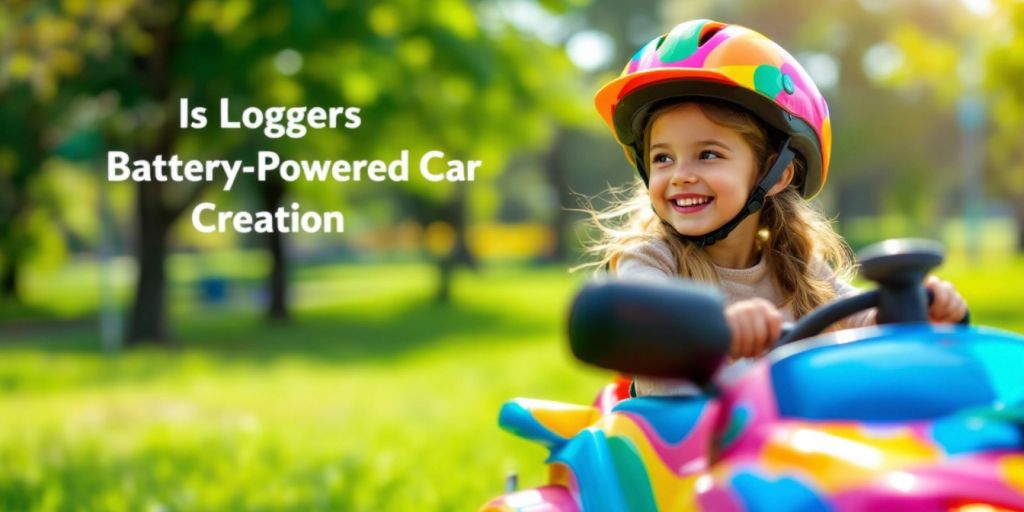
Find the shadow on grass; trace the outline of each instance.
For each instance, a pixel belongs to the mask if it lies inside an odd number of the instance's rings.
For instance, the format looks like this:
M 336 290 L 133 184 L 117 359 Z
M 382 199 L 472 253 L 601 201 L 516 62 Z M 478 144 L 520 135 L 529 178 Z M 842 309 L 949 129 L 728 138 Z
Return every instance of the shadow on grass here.
M 252 361 L 265 361 L 287 355 L 305 355 L 322 361 L 343 362 L 391 359 L 434 344 L 486 343 L 532 336 L 554 331 L 551 320 L 525 317 L 470 305 L 447 306 L 409 301 L 398 307 L 393 306 L 385 315 L 368 316 L 364 311 L 307 313 L 288 323 L 268 323 L 261 317 L 207 317 L 190 323 L 179 330 L 179 337 L 188 341 L 185 345 L 189 351 L 199 351 L 224 359 Z
M 535 318 L 515 312 L 505 312 L 488 305 L 439 306 L 427 301 L 406 300 L 374 315 L 362 305 L 352 311 L 304 312 L 291 322 L 282 324 L 268 323 L 262 316 L 238 313 L 205 313 L 182 320 L 174 336 L 180 341 L 175 348 L 143 348 L 124 351 L 122 356 L 104 357 L 94 328 L 73 332 L 59 331 L 0 344 L 0 392 L 57 390 L 85 386 L 140 383 L 227 371 L 261 372 L 284 360 L 343 367 L 386 363 L 416 351 L 443 346 L 446 351 L 483 344 L 503 345 L 546 337 L 558 338 L 559 329 L 551 318 Z
M 389 359 L 439 343 L 486 343 L 557 332 L 557 323 L 549 317 L 539 318 L 515 311 L 502 310 L 494 305 L 469 304 L 441 305 L 426 299 L 403 297 L 400 301 L 383 306 L 372 303 L 355 305 L 351 310 L 335 307 L 296 313 L 292 320 L 284 322 L 269 322 L 261 315 L 243 311 L 207 311 L 178 318 L 174 333 L 175 345 L 166 349 L 142 347 L 155 353 L 166 352 L 167 357 L 191 352 L 208 355 L 220 360 L 243 362 L 266 362 L 286 355 L 304 357 L 324 362 L 347 363 Z M 0 354 L 6 351 L 29 351 L 52 355 L 65 354 L 93 355 L 102 354 L 96 331 L 99 320 L 89 317 L 65 321 L 53 319 L 0 324 Z
M 17 301 L 0 299 L 0 337 L 0 341 L 6 337 L 13 337 L 18 333 L 28 331 L 43 326 L 63 325 L 68 324 L 72 325 L 79 324 L 89 321 L 88 316 L 76 315 L 71 316 L 37 305 L 27 305 Z

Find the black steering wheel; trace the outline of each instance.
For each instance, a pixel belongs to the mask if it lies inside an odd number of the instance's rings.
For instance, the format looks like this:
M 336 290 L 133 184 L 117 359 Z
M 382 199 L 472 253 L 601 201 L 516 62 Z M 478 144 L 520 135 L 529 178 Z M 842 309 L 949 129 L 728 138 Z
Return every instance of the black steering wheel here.
M 933 299 L 933 294 L 923 286 L 924 276 L 943 261 L 943 251 L 940 245 L 932 241 L 913 239 L 894 239 L 870 246 L 860 253 L 859 257 L 861 274 L 866 278 L 877 283 L 878 289 L 843 298 L 818 308 L 784 329 L 782 336 L 774 343 L 776 347 L 819 334 L 829 326 L 853 314 L 874 307 L 878 308 L 877 324 L 923 322 L 928 320 L 928 306 Z M 959 323 L 965 325 L 971 323 L 969 310 Z
M 587 284 L 579 293 L 569 310 L 568 336 L 573 354 L 582 361 L 601 367 L 632 374 L 676 378 L 683 376 L 699 383 L 708 382 L 730 350 L 731 333 L 724 315 L 724 295 L 705 284 L 682 280 L 667 282 L 597 280 Z M 879 285 L 876 290 L 837 300 L 812 311 L 784 332 L 777 342 L 776 347 L 818 334 L 834 323 L 854 313 L 874 307 L 878 310 L 877 323 L 923 323 L 928 321 L 928 294 L 923 282 L 928 272 L 943 261 L 942 247 L 932 241 L 903 239 L 886 241 L 870 247 L 860 253 L 861 275 Z M 969 314 L 960 323 L 969 323 Z

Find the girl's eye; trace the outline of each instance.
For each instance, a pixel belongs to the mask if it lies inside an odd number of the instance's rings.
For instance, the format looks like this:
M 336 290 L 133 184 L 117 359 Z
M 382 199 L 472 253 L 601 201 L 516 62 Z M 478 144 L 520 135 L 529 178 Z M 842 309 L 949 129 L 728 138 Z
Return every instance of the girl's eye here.
M 664 153 L 660 153 L 652 156 L 652 162 L 657 164 L 671 162 L 671 157 Z
M 718 153 L 713 151 L 705 150 L 700 153 L 700 159 L 704 160 L 707 159 L 718 159 L 723 157 Z

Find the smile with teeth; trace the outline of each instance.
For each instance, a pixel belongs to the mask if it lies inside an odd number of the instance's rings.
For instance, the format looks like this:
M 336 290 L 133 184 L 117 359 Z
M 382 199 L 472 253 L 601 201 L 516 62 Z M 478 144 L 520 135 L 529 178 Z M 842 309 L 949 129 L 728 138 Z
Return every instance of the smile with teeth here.
M 711 200 L 711 198 L 706 196 L 702 196 L 700 197 L 695 197 L 681 198 L 673 200 L 673 203 L 677 206 L 683 207 L 703 205 Z

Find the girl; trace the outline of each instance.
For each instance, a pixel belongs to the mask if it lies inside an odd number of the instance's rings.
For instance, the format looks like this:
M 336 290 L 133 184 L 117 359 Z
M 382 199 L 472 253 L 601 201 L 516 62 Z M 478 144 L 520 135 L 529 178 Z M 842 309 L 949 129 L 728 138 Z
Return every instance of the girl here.
M 684 22 L 637 51 L 621 75 L 598 91 L 595 104 L 641 178 L 635 197 L 620 207 L 594 217 L 605 238 L 590 249 L 600 257 L 596 265 L 605 265 L 621 277 L 653 279 L 680 277 L 718 284 L 729 303 L 725 314 L 732 331 L 731 357 L 761 356 L 779 336 L 783 320 L 792 321 L 835 297 L 856 291 L 846 282 L 854 269 L 849 250 L 825 217 L 805 201 L 819 193 L 827 177 L 832 132 L 826 102 L 802 66 L 780 46 L 751 29 L 707 20 Z M 966 313 L 966 303 L 950 284 L 930 276 L 925 284 L 936 295 L 929 312 L 932 322 L 958 322 Z M 637 378 L 637 394 L 689 394 L 696 390 L 684 381 Z M 873 310 L 845 320 L 845 328 L 874 324 Z M 610 227 L 608 219 L 625 219 Z

